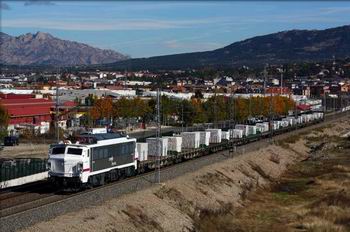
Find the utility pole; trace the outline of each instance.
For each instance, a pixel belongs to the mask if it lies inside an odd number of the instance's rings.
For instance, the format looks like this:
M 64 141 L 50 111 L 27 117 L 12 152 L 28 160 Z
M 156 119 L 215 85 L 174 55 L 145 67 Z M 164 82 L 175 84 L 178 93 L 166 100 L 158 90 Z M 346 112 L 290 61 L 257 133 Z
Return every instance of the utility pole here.
M 182 116 L 181 124 L 182 128 L 182 132 L 184 132 L 184 102 L 182 99 L 181 106 L 181 116 L 182 114 L 181 118 Z
M 282 65 L 281 75 L 281 79 L 280 88 L 281 88 L 280 91 L 280 95 L 284 94 L 283 93 L 283 74 L 284 70 Z
M 156 180 L 159 185 L 160 181 L 160 168 L 162 151 L 161 136 L 161 130 L 160 113 L 160 91 L 158 87 L 157 92 L 157 129 L 156 133 L 157 145 L 158 157 L 157 162 L 156 179 Z
M 56 93 L 55 110 L 55 125 L 56 139 L 58 144 L 59 142 L 60 137 L 59 134 L 59 114 L 58 116 L 59 112 L 59 87 L 58 83 L 60 72 L 60 70 L 58 70 L 58 74 L 56 76 Z
M 216 89 L 216 85 L 214 91 L 214 128 L 218 128 L 217 111 L 217 98 Z

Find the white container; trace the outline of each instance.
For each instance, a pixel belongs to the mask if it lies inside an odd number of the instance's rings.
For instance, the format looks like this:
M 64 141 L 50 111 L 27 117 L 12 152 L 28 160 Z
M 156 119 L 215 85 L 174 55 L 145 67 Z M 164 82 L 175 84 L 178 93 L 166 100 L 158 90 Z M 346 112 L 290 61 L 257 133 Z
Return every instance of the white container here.
M 243 130 L 237 129 L 230 129 L 229 131 L 231 135 L 231 138 L 243 138 Z
M 296 123 L 296 119 L 294 116 L 290 116 L 286 118 L 289 120 L 289 124 L 290 126 L 294 126 Z
M 170 151 L 181 152 L 182 142 L 182 137 L 178 136 L 173 136 L 175 137 L 167 137 L 168 141 L 168 151 Z
M 223 131 L 221 132 L 222 134 L 222 139 L 229 140 L 230 138 L 230 132 L 228 131 Z
M 87 130 L 88 134 L 98 134 L 107 133 L 107 129 L 105 128 L 91 128 Z
M 202 145 L 209 146 L 210 140 L 210 132 L 208 131 L 201 131 L 199 132 L 200 134 L 200 140 L 199 144 Z
M 280 122 L 278 121 L 273 121 L 273 130 L 277 130 L 280 129 Z
M 168 139 L 163 137 L 158 139 L 156 138 L 147 138 L 146 141 L 148 144 L 148 156 L 167 156 L 168 146 Z
M 282 121 L 283 127 L 288 127 L 290 124 L 290 120 L 286 118 L 283 118 Z
M 303 123 L 308 123 L 310 120 L 308 116 L 309 115 L 304 114 L 302 116 L 301 114 L 302 120 Z
M 298 124 L 302 124 L 303 123 L 303 119 L 302 116 L 298 116 L 297 121 Z
M 148 159 L 148 143 L 136 143 L 136 151 L 137 157 L 136 157 L 139 161 L 143 161 Z
M 251 125 L 247 125 L 248 132 L 248 136 L 251 135 L 255 135 L 256 133 L 256 126 Z
M 260 132 L 258 133 L 263 133 L 268 131 L 269 130 L 268 123 L 257 123 L 256 126 L 257 133 Z
M 281 128 L 282 127 L 285 128 L 283 127 L 288 127 L 289 124 L 288 121 L 281 120 L 279 121 L 278 122 Z
M 243 131 L 243 136 L 248 136 L 248 127 L 245 125 L 241 124 L 237 124 L 236 126 L 235 124 L 235 129 L 239 129 Z
M 182 140 L 182 148 L 188 149 L 192 149 L 199 148 L 200 142 L 200 132 L 183 132 L 182 134 L 181 132 Z
M 222 130 L 220 129 L 206 129 L 206 131 L 210 132 L 210 143 L 221 143 L 222 137 Z

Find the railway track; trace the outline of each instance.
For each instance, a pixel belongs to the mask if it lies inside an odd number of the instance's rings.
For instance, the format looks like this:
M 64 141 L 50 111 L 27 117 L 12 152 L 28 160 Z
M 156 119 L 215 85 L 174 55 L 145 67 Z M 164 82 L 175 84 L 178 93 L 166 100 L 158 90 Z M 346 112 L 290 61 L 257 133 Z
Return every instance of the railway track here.
M 39 194 L 48 186 L 45 186 L 45 182 L 26 186 L 24 189 L 14 189 L 7 192 L 2 192 L 0 195 L 1 204 L 0 209 L 0 223 L 10 220 L 20 215 L 26 215 L 31 211 L 36 210 L 47 209 L 54 205 L 68 201 L 74 202 L 76 199 L 84 197 L 89 198 L 90 195 L 95 194 L 99 195 L 100 193 L 119 190 L 117 196 L 133 191 L 121 190 L 130 184 L 130 185 L 141 180 L 149 182 L 149 185 L 153 185 L 155 181 L 155 170 L 122 180 L 84 191 L 75 193 L 68 193 L 60 191 L 49 191 L 43 194 Z M 185 166 L 193 170 L 197 170 L 195 163 L 213 163 L 209 160 L 221 161 L 221 160 L 227 159 L 227 150 L 213 155 L 199 157 L 185 162 L 170 166 L 163 167 L 161 170 L 161 176 L 165 173 L 172 173 L 172 170 L 180 169 Z M 348 114 L 336 114 L 325 117 L 325 121 L 320 123 L 288 132 L 283 134 L 277 135 L 272 139 L 276 140 L 282 139 L 292 135 L 301 133 L 304 131 L 310 130 L 338 120 L 343 117 L 348 117 Z M 266 138 L 249 144 L 242 145 L 241 149 L 247 152 L 270 143 L 271 142 L 270 138 Z M 103 194 L 101 194 L 101 199 L 98 201 L 104 201 Z M 35 222 L 32 221 L 28 223 L 31 224 Z M 147 184 L 143 184 L 144 186 L 148 186 Z M 24 226 L 20 226 L 21 229 Z

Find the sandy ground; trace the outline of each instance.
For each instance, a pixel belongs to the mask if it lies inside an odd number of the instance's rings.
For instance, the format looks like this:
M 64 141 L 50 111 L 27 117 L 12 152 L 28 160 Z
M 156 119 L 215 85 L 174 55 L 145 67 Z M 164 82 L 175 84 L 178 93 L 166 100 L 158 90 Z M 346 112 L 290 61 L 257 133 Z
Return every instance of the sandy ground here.
M 8 146 L 4 147 L 4 150 L 0 151 L 0 158 L 47 158 L 48 154 L 49 146 L 49 144 L 35 144 L 25 143 L 21 143 L 17 146 Z
M 23 231 L 127 231 L 196 231 L 196 220 L 202 212 L 208 210 L 221 210 L 226 207 L 243 208 L 247 194 L 258 187 L 262 188 L 277 180 L 287 170 L 289 166 L 308 157 L 309 149 L 303 136 L 310 136 L 314 133 L 323 134 L 327 136 L 336 136 L 350 130 L 350 118 L 332 125 L 300 137 L 294 143 L 283 146 L 271 145 L 266 147 L 201 169 L 145 190 L 123 196 L 119 198 L 110 200 L 99 206 L 83 209 L 78 212 L 69 213 L 48 221 L 39 223 Z

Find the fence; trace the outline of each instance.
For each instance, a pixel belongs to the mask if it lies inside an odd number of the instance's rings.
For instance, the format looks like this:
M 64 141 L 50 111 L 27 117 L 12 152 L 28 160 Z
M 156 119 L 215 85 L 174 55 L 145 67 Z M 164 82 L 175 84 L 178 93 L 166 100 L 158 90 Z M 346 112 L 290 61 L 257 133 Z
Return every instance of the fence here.
M 47 171 L 47 160 L 45 159 L 16 159 L 12 160 L 0 161 L 0 182 L 1 182 L 26 176 L 36 174 L 38 173 Z

